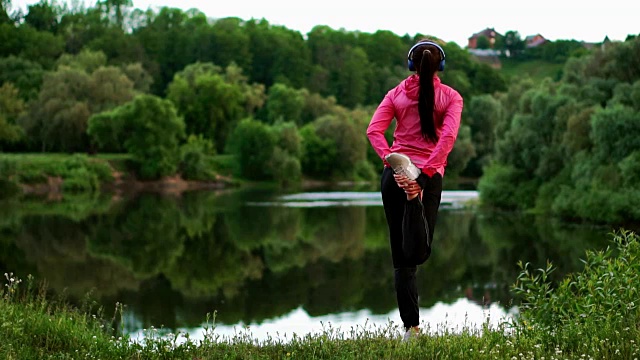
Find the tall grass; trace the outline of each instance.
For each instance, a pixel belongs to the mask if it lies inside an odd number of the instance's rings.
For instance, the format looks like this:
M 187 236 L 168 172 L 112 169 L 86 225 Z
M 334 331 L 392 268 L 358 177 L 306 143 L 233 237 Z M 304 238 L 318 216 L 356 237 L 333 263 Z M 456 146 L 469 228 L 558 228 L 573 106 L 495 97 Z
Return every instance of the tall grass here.
M 203 340 L 192 340 L 187 333 L 167 334 L 161 329 L 148 329 L 142 341 L 132 341 L 119 326 L 119 318 L 104 319 L 88 300 L 81 307 L 72 307 L 60 299 L 49 299 L 44 287 L 35 288 L 33 278 L 28 278 L 25 285 L 8 273 L 0 297 L 0 357 L 8 359 L 350 359 L 640 359 L 639 335 L 640 313 L 638 309 L 640 238 L 632 232 L 620 231 L 612 237 L 611 248 L 601 251 L 591 251 L 585 254 L 583 271 L 569 276 L 558 284 L 551 283 L 548 276 L 553 270 L 552 263 L 543 269 L 530 269 L 528 265 L 521 264 L 522 270 L 513 287 L 514 293 L 521 301 L 519 318 L 491 328 L 488 322 L 480 328 L 464 328 L 454 332 L 445 328 L 428 332 L 407 343 L 400 342 L 400 331 L 395 326 L 375 327 L 363 324 L 345 332 L 326 325 L 321 333 L 257 341 L 248 330 L 229 337 L 223 337 L 216 333 L 215 318 L 207 318 Z M 121 314 L 122 306 L 117 304 L 116 314 Z

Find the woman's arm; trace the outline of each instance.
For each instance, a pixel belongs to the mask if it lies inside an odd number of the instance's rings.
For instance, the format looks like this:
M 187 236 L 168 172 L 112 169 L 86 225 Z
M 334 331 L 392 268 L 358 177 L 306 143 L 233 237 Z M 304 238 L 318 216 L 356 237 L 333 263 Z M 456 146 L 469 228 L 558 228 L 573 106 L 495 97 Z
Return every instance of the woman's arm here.
M 367 129 L 367 136 L 372 146 L 381 159 L 384 161 L 386 155 L 390 153 L 390 148 L 384 134 L 395 116 L 395 109 L 392 101 L 390 97 L 386 95 L 376 110 Z

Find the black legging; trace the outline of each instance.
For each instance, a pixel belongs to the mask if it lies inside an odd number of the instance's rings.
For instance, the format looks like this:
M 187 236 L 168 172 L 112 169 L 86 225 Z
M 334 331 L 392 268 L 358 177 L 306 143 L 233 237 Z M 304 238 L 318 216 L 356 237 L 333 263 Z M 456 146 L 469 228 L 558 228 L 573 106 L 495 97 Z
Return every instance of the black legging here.
M 433 237 L 442 191 L 442 176 L 437 173 L 428 180 L 423 191 L 422 200 L 419 196 L 408 202 L 406 193 L 398 186 L 393 176 L 393 170 L 387 166 L 383 172 L 381 180 L 381 191 L 384 208 L 389 230 L 392 259 L 395 272 L 395 288 L 400 315 L 405 328 L 419 325 L 419 310 L 416 277 L 417 266 L 425 262 L 430 255 Z

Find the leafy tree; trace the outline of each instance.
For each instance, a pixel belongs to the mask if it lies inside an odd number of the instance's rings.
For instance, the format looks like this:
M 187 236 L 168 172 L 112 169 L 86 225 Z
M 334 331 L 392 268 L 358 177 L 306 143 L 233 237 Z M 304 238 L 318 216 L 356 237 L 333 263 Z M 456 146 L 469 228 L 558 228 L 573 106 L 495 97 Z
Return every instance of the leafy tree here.
M 148 93 L 150 89 L 153 82 L 153 78 L 140 63 L 131 63 L 123 65 L 122 70 L 127 77 L 132 81 L 135 90 L 141 93 Z
M 12 17 L 12 11 L 11 13 L 12 7 L 11 0 L 0 0 L 0 25 L 5 24 L 11 24 L 15 21 Z
M 12 56 L 4 58 L 0 58 L 0 84 L 6 83 L 8 82 L 13 84 L 19 91 L 21 98 L 25 100 L 29 100 L 36 97 L 43 80 L 44 72 L 41 65 L 32 61 L 18 57 Z
M 57 60 L 56 65 L 58 67 L 65 66 L 71 68 L 80 70 L 91 73 L 99 68 L 107 65 L 107 57 L 102 51 L 93 51 L 88 49 L 84 49 L 77 54 L 64 54 Z
M 304 104 L 304 98 L 300 91 L 289 87 L 283 84 L 275 83 L 269 90 L 266 105 L 267 121 L 272 124 L 279 120 L 290 121 L 299 124 L 301 123 L 301 116 Z
M 110 21 L 110 22 L 114 24 L 119 28 L 123 28 L 125 14 L 129 8 L 133 6 L 133 2 L 130 0 L 103 0 L 97 2 L 97 6 L 100 8 Z
M 302 168 L 305 175 L 323 179 L 336 179 L 353 178 L 355 170 L 360 162 L 366 162 L 366 152 L 367 142 L 355 122 L 351 118 L 337 115 L 326 115 L 306 125 L 301 129 L 303 154 L 302 159 Z
M 250 37 L 250 48 L 252 55 L 252 62 L 249 74 L 250 81 L 263 84 L 268 88 L 277 82 L 296 88 L 303 87 L 307 82 L 307 75 L 309 71 L 309 52 L 303 37 L 299 32 L 288 29 L 282 26 L 271 25 L 265 19 L 258 21 L 248 21 L 244 27 Z
M 302 171 L 300 159 L 301 153 L 301 138 L 297 126 L 292 122 L 278 122 L 272 128 L 276 138 L 276 145 L 274 149 L 273 154 L 269 162 L 270 171 L 274 179 L 280 184 L 284 186 L 295 184 L 301 179 Z
M 23 101 L 19 96 L 18 91 L 11 83 L 4 83 L 0 88 L 0 151 L 4 143 L 14 143 L 20 140 L 23 135 L 20 127 L 16 125 L 16 119 L 25 111 L 25 105 Z
M 502 106 L 499 101 L 489 95 L 480 95 L 472 98 L 469 102 L 467 108 L 468 120 L 471 133 L 471 137 L 476 156 L 467 169 L 468 173 L 479 177 L 482 173 L 482 168 L 489 163 L 495 146 L 495 129 L 497 124 L 501 119 L 504 116 Z
M 89 122 L 88 134 L 102 147 L 113 144 L 114 138 L 119 138 L 127 152 L 133 156 L 133 160 L 137 165 L 140 177 L 146 179 L 154 179 L 174 174 L 177 169 L 180 158 L 179 146 L 184 134 L 184 123 L 171 102 L 152 95 L 138 95 L 134 100 L 109 111 L 92 116 Z
M 193 55 L 190 51 L 192 42 L 191 35 L 184 26 L 190 17 L 180 9 L 164 7 L 156 14 L 151 11 L 144 14 L 144 21 L 145 25 L 134 32 L 135 39 L 143 46 L 145 52 L 153 62 L 148 66 L 152 69 L 151 73 L 154 78 L 152 93 L 159 95 L 164 94 L 167 86 L 173 79 L 176 73 L 195 61 Z
M 185 120 L 187 134 L 201 134 L 206 138 L 214 141 L 217 151 L 223 152 L 230 132 L 236 122 L 246 114 L 244 106 L 246 99 L 243 87 L 239 84 L 227 81 L 220 68 L 210 63 L 198 63 L 187 66 L 183 71 L 177 73 L 173 81 L 168 88 L 168 99 L 172 101 Z
M 525 42 L 521 38 L 520 34 L 516 31 L 507 31 L 504 36 L 503 41 L 504 50 L 508 57 L 516 57 L 516 58 L 520 56 L 524 50 L 526 46 Z
M 38 98 L 31 103 L 27 115 L 21 122 L 30 140 L 39 145 L 41 151 L 80 151 L 89 149 L 89 143 L 86 133 L 88 120 L 91 115 L 114 107 L 123 104 L 133 98 L 133 83 L 116 67 L 100 67 L 90 75 L 82 70 L 62 66 L 60 69 L 45 76 Z
M 29 6 L 26 16 L 24 18 L 25 23 L 31 26 L 38 31 L 50 32 L 56 34 L 58 30 L 59 22 L 58 20 L 60 16 L 61 11 L 60 7 L 55 4 L 55 2 L 50 3 L 46 0 L 41 0 L 40 2 Z
M 209 46 L 201 47 L 207 51 L 207 56 L 202 59 L 202 61 L 210 61 L 220 66 L 226 67 L 232 63 L 236 64 L 248 74 L 252 74 L 253 65 L 254 51 L 251 39 L 251 34 L 244 28 L 242 19 L 236 18 L 223 18 L 215 20 L 211 27 L 209 38 Z M 219 49 L 224 49 L 224 51 L 219 51 Z
M 180 162 L 179 171 L 184 179 L 193 180 L 211 180 L 215 179 L 215 175 L 212 170 L 213 166 L 213 157 L 215 150 L 213 143 L 209 140 L 201 136 L 191 135 L 187 138 L 187 142 L 180 147 Z
M 615 107 L 600 110 L 595 112 L 592 118 L 592 129 L 591 136 L 593 143 L 595 155 L 602 161 L 609 161 L 615 163 L 622 160 L 636 150 L 640 148 L 640 113 L 630 108 L 621 106 L 613 106 Z
M 273 157 L 274 150 L 276 146 L 276 137 L 271 128 L 267 125 L 251 118 L 241 120 L 230 136 L 228 152 L 236 156 L 238 167 L 239 175 L 247 179 L 254 180 L 270 180 L 272 176 L 271 170 L 267 165 Z

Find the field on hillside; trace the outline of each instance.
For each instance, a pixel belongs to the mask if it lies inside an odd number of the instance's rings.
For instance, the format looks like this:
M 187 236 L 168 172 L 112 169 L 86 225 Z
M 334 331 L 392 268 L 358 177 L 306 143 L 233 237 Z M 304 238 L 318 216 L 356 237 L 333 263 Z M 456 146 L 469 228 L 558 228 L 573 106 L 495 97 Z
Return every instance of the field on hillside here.
M 541 60 L 531 60 L 523 61 L 511 59 L 501 59 L 502 65 L 501 71 L 507 78 L 520 77 L 527 75 L 534 79 L 541 80 L 547 77 L 551 78 L 553 80 L 559 80 L 562 75 L 564 64 L 552 63 Z

